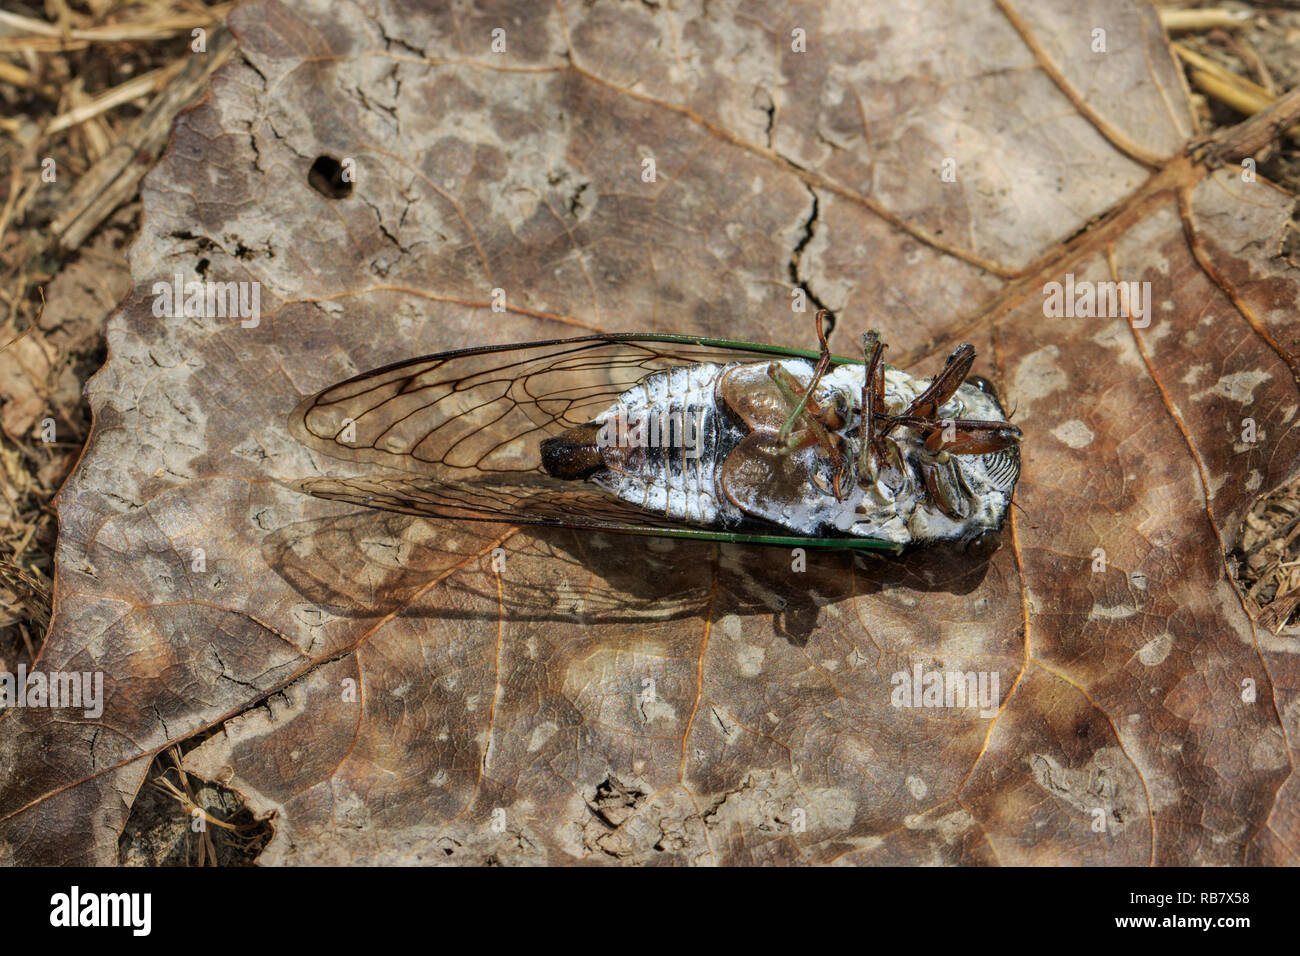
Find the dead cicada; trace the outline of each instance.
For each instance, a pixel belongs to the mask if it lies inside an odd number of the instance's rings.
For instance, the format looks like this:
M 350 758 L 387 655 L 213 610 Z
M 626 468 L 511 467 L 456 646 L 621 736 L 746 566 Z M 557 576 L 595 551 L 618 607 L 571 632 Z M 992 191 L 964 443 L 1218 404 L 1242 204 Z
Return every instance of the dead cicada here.
M 332 457 L 384 468 L 382 473 L 303 479 L 294 486 L 310 495 L 415 515 L 793 546 L 833 546 L 897 551 L 909 545 L 951 540 L 979 554 L 995 550 L 1019 473 L 1019 429 L 1009 423 L 991 385 L 968 376 L 975 349 L 962 344 L 932 381 L 885 366 L 878 334 L 867 333 L 861 360 L 831 355 L 817 314 L 818 352 L 675 335 L 610 334 L 526 344 L 473 348 L 431 355 L 368 372 L 326 389 L 299 406 L 291 423 L 300 440 Z

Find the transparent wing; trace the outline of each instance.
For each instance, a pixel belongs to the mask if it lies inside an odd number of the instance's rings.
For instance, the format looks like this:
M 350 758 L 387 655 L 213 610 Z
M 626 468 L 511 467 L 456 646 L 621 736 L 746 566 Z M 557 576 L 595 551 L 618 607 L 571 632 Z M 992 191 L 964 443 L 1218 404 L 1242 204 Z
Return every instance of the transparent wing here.
M 435 517 L 553 525 L 717 537 L 707 532 L 682 529 L 678 522 L 633 508 L 591 485 L 554 479 L 541 468 L 540 441 L 591 420 L 612 405 L 620 394 L 652 372 L 669 367 L 704 362 L 764 361 L 783 356 L 814 358 L 816 353 L 681 336 L 610 335 L 441 353 L 370 371 L 327 389 L 298 406 L 290 425 L 299 440 L 333 458 L 380 466 L 385 471 L 360 477 L 315 478 L 294 482 L 296 488 L 312 495 L 404 513 Z

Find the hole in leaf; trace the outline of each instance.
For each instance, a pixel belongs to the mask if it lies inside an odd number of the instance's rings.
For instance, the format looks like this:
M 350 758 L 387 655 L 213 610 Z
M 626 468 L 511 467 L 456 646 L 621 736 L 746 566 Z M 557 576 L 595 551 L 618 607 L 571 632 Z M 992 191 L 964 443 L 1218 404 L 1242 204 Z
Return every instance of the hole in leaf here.
M 345 179 L 343 175 L 343 164 L 332 156 L 320 155 L 313 163 L 308 176 L 309 184 L 319 193 L 329 199 L 346 199 L 352 192 L 352 182 Z
M 251 866 L 274 834 L 270 818 L 257 820 L 237 794 L 221 784 L 205 781 L 180 771 L 183 754 L 221 731 L 219 724 L 160 753 L 152 763 L 144 786 L 140 788 L 118 841 L 118 864 L 128 866 Z

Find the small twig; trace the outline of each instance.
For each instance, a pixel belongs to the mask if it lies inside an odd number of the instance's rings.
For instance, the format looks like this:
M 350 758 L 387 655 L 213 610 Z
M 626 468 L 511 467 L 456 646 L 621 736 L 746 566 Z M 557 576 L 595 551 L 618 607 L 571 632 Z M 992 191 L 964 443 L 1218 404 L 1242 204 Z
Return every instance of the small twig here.
M 232 824 L 215 817 L 199 804 L 190 785 L 189 779 L 183 767 L 183 759 L 178 745 L 172 745 L 167 754 L 172 758 L 180 785 L 179 787 L 166 778 L 167 771 L 150 781 L 154 787 L 181 803 L 187 818 L 192 819 L 196 813 L 208 824 L 236 832 L 248 828 Z M 201 867 L 208 864 L 216 865 L 216 846 L 206 825 L 202 828 L 198 851 L 197 865 Z M 187 825 L 187 839 L 189 830 Z
M 73 127 L 118 106 L 151 94 L 163 88 L 167 82 L 186 66 L 185 59 L 179 59 L 164 67 L 150 71 L 96 96 L 87 103 L 55 118 L 46 128 L 47 135 Z
M 1240 28 L 1246 25 L 1253 16 L 1249 11 L 1235 11 L 1219 8 L 1187 9 L 1162 8 L 1157 11 L 1161 23 L 1169 33 L 1186 32 L 1201 32 L 1217 28 Z
M 1257 622 L 1260 626 L 1275 634 L 1280 633 L 1290 616 L 1300 604 L 1300 592 L 1294 592 L 1281 598 L 1275 598 L 1273 602 L 1258 615 Z
M 37 652 L 34 646 L 25 623 L 20 620 L 18 623 L 19 631 L 24 643 L 30 661 L 35 662 Z
M 1253 74 L 1257 77 L 1257 81 L 1269 95 L 1274 97 L 1278 96 L 1278 90 L 1270 71 L 1259 54 L 1251 44 L 1239 35 L 1228 35 L 1228 45 L 1237 56 L 1246 63 Z
M 31 89 L 42 95 L 52 99 L 57 97 L 57 90 L 48 84 L 39 83 L 34 75 L 21 67 L 6 60 L 0 60 L 0 82 L 6 83 L 19 88 Z
M 1260 113 L 1276 103 L 1279 97 L 1268 89 L 1232 72 L 1216 62 L 1204 56 L 1182 43 L 1176 42 L 1170 45 L 1181 60 L 1187 65 L 1189 78 L 1194 86 L 1209 96 L 1248 116 Z M 1300 143 L 1300 126 L 1290 130 L 1287 136 Z
M 184 791 L 163 777 L 155 778 L 154 783 L 157 788 L 171 796 L 183 805 L 187 814 L 191 816 L 196 812 L 208 823 L 226 830 L 237 831 L 242 828 L 238 825 L 229 823 L 214 816 L 205 808 L 198 804 L 195 797 L 191 794 L 187 778 L 183 778 Z
M 1198 71 L 1219 84 L 1226 92 L 1221 96 L 1215 96 L 1239 111 L 1252 115 L 1269 107 L 1277 100 L 1277 96 L 1254 82 L 1231 71 L 1181 42 L 1174 42 L 1171 46 L 1179 58 L 1183 60 L 1192 71 Z
M 144 41 L 162 39 L 200 27 L 209 27 L 222 20 L 234 4 L 224 4 L 208 8 L 203 13 L 172 16 L 144 22 L 107 24 L 83 29 L 69 29 L 66 34 L 57 25 L 6 11 L 0 11 L 0 25 L 8 26 L 26 35 L 58 40 L 61 45 L 73 40 L 91 43 L 108 43 L 132 41 Z
M 20 162 L 16 151 L 11 151 L 10 158 L 9 195 L 3 208 L 0 212 L 0 240 L 3 240 L 6 231 L 19 195 L 21 185 Z
M 1280 98 L 1268 108 L 1237 125 L 1222 131 L 1208 147 L 1205 153 L 1206 161 L 1212 165 L 1224 165 L 1244 157 L 1252 156 L 1285 134 L 1294 138 L 1298 135 L 1295 127 L 1300 118 L 1300 86 Z

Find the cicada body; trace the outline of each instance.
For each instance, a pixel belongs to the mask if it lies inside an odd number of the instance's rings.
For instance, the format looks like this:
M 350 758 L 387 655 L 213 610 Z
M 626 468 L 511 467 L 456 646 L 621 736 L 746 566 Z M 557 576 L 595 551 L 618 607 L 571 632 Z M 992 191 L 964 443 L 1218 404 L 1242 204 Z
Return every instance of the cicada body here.
M 312 478 L 294 484 L 311 495 L 429 517 L 497 521 L 761 543 L 899 550 L 909 546 L 950 540 L 986 552 L 995 547 L 1018 479 L 1020 431 L 1008 422 L 993 390 L 965 381 L 975 351 L 961 346 L 936 378 L 927 382 L 882 364 L 879 339 L 869 333 L 861 360 L 834 357 L 827 349 L 818 314 L 819 353 L 681 336 L 610 335 L 443 353 L 368 372 L 314 396 L 297 409 L 291 425 L 301 440 L 337 458 L 384 466 L 383 474 Z

